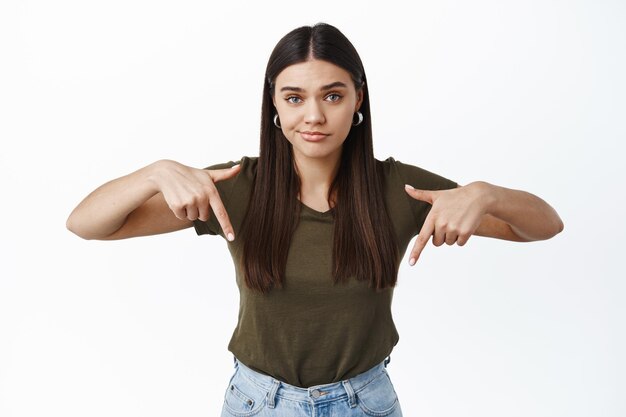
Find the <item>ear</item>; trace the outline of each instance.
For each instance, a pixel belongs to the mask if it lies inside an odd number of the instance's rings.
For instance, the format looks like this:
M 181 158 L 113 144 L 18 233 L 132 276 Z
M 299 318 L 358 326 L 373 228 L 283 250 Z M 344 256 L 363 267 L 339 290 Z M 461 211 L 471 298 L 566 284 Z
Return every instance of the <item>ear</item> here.
M 362 86 L 358 91 L 357 89 L 357 101 L 356 105 L 355 112 L 359 110 L 363 100 L 364 95 L 363 88 Z

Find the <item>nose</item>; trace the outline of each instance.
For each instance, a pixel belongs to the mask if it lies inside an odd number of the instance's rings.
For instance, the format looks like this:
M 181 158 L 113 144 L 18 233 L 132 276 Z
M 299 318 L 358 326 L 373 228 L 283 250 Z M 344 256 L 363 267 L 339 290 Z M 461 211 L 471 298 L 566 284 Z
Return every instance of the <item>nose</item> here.
M 315 100 L 311 100 L 308 104 L 305 115 L 305 123 L 312 125 L 319 124 L 323 124 L 325 121 L 325 117 L 321 107 Z

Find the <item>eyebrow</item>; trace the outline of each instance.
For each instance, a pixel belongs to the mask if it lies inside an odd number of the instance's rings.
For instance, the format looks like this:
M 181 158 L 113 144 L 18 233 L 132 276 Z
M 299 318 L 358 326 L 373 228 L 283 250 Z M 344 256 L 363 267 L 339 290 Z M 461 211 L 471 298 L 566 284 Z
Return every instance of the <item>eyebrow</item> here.
M 347 88 L 347 85 L 345 83 L 338 81 L 325 85 L 320 88 L 320 91 L 324 91 L 339 87 Z M 305 90 L 299 87 L 287 86 L 280 88 L 281 92 L 285 91 L 304 92 Z

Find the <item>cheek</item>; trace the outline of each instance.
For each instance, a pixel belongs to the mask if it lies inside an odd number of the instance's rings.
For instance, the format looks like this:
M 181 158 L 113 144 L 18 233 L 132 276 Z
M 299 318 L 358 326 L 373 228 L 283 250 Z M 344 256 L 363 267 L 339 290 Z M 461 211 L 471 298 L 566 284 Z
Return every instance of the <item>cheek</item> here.
M 340 124 L 341 128 L 348 130 L 351 128 L 354 113 L 353 113 L 351 108 L 347 107 L 341 110 L 341 112 L 338 112 L 337 117 L 337 122 Z
M 291 130 L 295 128 L 298 122 L 299 118 L 294 115 L 293 113 L 289 112 L 283 112 L 283 116 L 281 118 L 281 126 L 282 126 L 284 130 Z
M 279 116 L 280 124 L 283 130 L 288 130 L 293 129 L 295 123 L 296 124 L 298 119 L 297 112 L 291 111 L 288 109 L 284 108 L 280 104 L 277 109 Z

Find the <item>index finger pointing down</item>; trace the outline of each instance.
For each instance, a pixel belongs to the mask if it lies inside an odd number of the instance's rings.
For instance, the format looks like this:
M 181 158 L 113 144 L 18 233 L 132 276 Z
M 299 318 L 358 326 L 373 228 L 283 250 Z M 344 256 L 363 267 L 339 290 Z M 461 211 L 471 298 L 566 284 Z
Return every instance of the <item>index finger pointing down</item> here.
M 216 192 L 211 194 L 211 196 L 209 199 L 209 203 L 228 241 L 234 241 L 234 231 L 230 221 L 229 217 L 225 208 L 218 193 L 216 189 Z
M 411 266 L 415 265 L 421 254 L 424 248 L 433 234 L 435 229 L 434 226 L 434 220 L 428 215 L 419 233 L 413 248 L 410 255 L 409 263 Z

